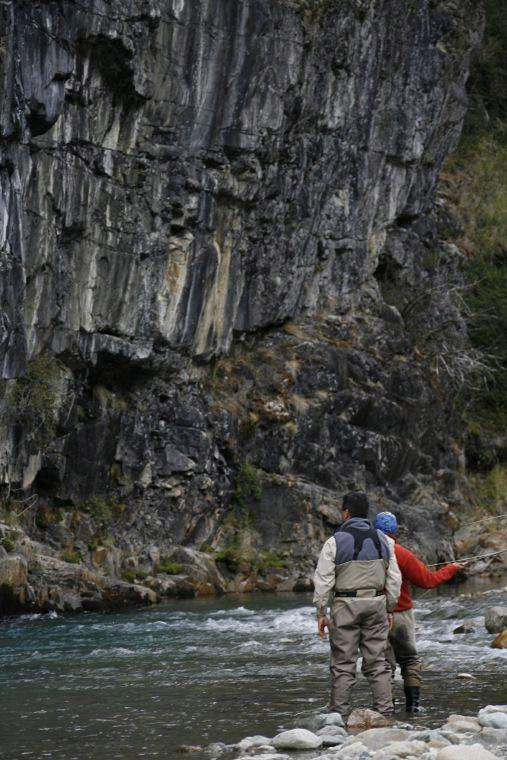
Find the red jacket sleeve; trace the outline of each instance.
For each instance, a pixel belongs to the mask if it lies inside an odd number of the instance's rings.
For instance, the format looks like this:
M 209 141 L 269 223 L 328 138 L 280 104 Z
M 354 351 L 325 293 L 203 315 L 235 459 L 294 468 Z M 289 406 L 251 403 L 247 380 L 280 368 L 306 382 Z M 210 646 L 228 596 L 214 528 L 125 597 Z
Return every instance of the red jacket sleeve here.
M 451 563 L 434 572 L 430 572 L 424 563 L 417 559 L 414 554 L 404 547 L 395 544 L 396 557 L 402 576 L 416 586 L 427 589 L 431 589 L 436 587 L 445 581 L 451 579 L 456 573 L 459 567 L 455 563 Z

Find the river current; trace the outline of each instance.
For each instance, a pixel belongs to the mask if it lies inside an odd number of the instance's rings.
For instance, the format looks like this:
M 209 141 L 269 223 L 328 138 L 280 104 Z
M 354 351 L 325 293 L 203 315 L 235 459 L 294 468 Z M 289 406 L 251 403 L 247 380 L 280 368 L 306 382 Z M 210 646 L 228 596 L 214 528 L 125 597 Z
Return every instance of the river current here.
M 113 614 L 86 614 L 77 616 L 27 615 L 0 621 L 0 706 L 2 718 L 0 756 L 5 760 L 56 758 L 67 760 L 132 760 L 136 758 L 182 758 L 176 748 L 182 744 L 203 746 L 215 741 L 233 742 L 251 734 L 273 735 L 282 728 L 292 728 L 300 717 L 325 707 L 328 693 L 328 644 L 317 637 L 310 594 L 258 594 L 206 600 L 176 601 L 152 608 Z M 469 599 L 450 590 L 444 595 L 425 594 L 416 600 L 418 646 L 424 661 L 424 703 L 428 712 L 417 720 L 425 725 L 439 725 L 450 712 L 474 713 L 488 703 L 507 703 L 507 650 L 490 649 L 491 635 L 485 631 L 483 617 L 488 606 L 507 603 L 506 591 L 492 590 Z M 355 691 L 355 704 L 369 706 L 368 685 L 360 676 Z M 452 633 L 464 621 L 475 629 L 465 634 Z M 474 677 L 463 680 L 455 676 L 463 671 Z M 202 753 L 190 753 L 183 757 L 202 758 Z M 402 685 L 400 680 L 396 686 L 401 697 Z M 400 709 L 399 719 L 407 718 Z

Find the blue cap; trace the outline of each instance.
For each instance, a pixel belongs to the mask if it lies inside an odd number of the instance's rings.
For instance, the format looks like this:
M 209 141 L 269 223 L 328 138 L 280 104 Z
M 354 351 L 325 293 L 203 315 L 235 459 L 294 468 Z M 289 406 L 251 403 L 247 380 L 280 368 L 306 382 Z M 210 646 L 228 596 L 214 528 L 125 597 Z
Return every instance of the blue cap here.
M 387 512 L 382 512 L 376 515 L 374 522 L 374 527 L 384 532 L 389 533 L 396 535 L 398 531 L 398 527 L 397 520 L 394 514 L 386 511 Z

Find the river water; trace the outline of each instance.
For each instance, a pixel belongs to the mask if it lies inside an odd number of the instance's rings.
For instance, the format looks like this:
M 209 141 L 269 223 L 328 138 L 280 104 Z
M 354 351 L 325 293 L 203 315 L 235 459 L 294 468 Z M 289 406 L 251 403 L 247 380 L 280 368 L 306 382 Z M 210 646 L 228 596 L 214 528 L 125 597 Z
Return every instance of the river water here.
M 316 637 L 314 612 L 308 594 L 258 594 L 203 600 L 176 601 L 153 608 L 114 614 L 86 614 L 77 616 L 29 615 L 0 621 L 0 756 L 5 760 L 56 758 L 68 760 L 132 760 L 136 758 L 182 758 L 176 749 L 180 744 L 205 745 L 214 741 L 234 742 L 257 732 L 271 737 L 282 728 L 293 727 L 299 718 L 326 706 L 328 687 L 328 644 Z M 418 646 L 425 662 L 424 702 L 429 712 L 417 720 L 424 725 L 439 725 L 450 712 L 474 713 L 488 703 L 507 703 L 507 651 L 488 648 L 492 637 L 484 630 L 483 617 L 486 607 L 507 602 L 506 591 L 488 591 L 472 598 L 454 595 L 453 588 L 444 595 L 425 594 L 416 601 Z M 368 684 L 361 677 L 355 689 L 357 705 L 369 706 Z M 474 631 L 460 636 L 452 632 L 461 622 L 473 623 Z M 462 680 L 455 678 L 460 671 L 470 673 L 475 679 Z M 191 753 L 183 757 L 202 758 L 202 753 Z

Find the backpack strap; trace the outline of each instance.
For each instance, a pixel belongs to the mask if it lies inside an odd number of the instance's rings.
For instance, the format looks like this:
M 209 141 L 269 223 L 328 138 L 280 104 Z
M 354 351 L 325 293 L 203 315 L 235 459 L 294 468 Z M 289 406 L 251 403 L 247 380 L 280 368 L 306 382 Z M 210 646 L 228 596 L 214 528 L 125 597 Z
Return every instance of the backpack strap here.
M 339 532 L 347 532 L 354 538 L 354 548 L 353 561 L 357 560 L 362 548 L 364 541 L 368 538 L 372 540 L 378 553 L 379 559 L 382 559 L 382 549 L 379 537 L 377 532 L 375 529 L 371 528 L 365 531 L 352 526 L 347 526 L 339 529 Z

